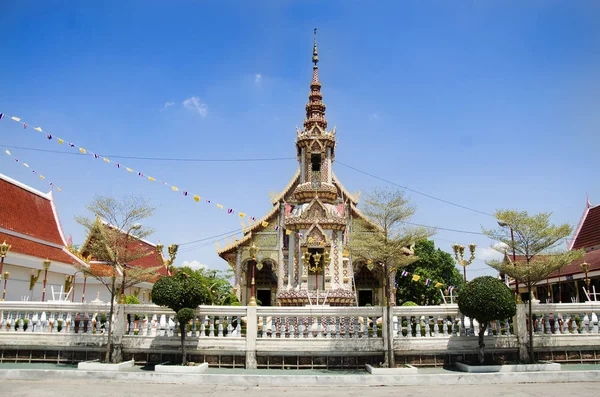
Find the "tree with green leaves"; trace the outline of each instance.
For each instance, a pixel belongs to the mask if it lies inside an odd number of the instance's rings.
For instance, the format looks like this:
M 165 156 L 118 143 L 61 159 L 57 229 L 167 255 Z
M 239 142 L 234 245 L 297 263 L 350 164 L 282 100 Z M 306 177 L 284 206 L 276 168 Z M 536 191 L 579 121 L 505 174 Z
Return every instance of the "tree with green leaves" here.
M 490 276 L 484 276 L 478 277 L 467 283 L 463 288 L 457 299 L 459 308 L 461 313 L 472 319 L 476 319 L 479 323 L 478 354 L 478 359 L 480 364 L 484 364 L 484 335 L 486 330 L 493 320 L 504 320 L 515 315 L 516 311 L 516 304 L 510 289 L 499 280 Z
M 442 283 L 445 286 L 452 285 L 458 293 L 464 283 L 463 278 L 455 267 L 452 256 L 448 253 L 438 248 L 436 250 L 434 241 L 425 239 L 416 242 L 414 249 L 414 254 L 419 260 L 405 267 L 406 271 L 420 276 L 422 280 L 429 279 L 433 281 Z M 422 305 L 430 304 L 434 305 L 442 303 L 442 296 L 439 288 L 435 288 L 434 284 L 427 286 L 421 282 L 416 282 L 412 281 L 411 277 L 403 277 L 399 274 L 396 274 L 397 289 L 396 296 L 396 302 L 400 305 L 408 301 L 417 302 Z
M 88 230 L 88 236 L 78 255 L 82 258 L 91 258 L 102 264 L 94 264 L 87 266 L 77 266 L 79 270 L 101 282 L 108 290 L 110 294 L 110 305 L 105 362 L 119 362 L 122 358 L 120 346 L 112 346 L 112 337 L 115 297 L 119 295 L 122 290 L 140 283 L 150 281 L 155 278 L 160 267 L 154 268 L 128 267 L 129 263 L 137 259 L 150 255 L 157 255 L 156 251 L 150 251 L 138 244 L 131 244 L 133 240 L 145 238 L 154 231 L 150 228 L 139 223 L 150 217 L 154 210 L 146 199 L 138 196 L 130 196 L 120 199 L 104 196 L 98 196 L 86 207 L 96 217 L 90 218 L 82 216 L 76 217 L 76 221 Z
M 195 316 L 195 311 L 198 305 L 206 303 L 208 296 L 208 291 L 207 286 L 200 281 L 188 267 L 183 269 L 175 270 L 173 276 L 163 277 L 156 282 L 152 289 L 152 297 L 155 304 L 168 307 L 176 312 L 176 318 L 179 324 L 182 355 L 182 365 L 186 365 L 187 359 L 187 354 L 185 342 L 187 331 L 187 325 Z
M 408 226 L 406 222 L 412 217 L 416 210 L 401 191 L 379 188 L 368 194 L 362 205 L 361 210 L 365 218 L 355 218 L 352 225 L 348 244 L 353 260 L 363 259 L 379 267 L 384 289 L 384 303 L 388 310 L 391 319 L 390 284 L 389 279 L 398 269 L 408 266 L 419 259 L 414 254 L 413 248 L 416 242 L 432 235 L 431 231 L 425 228 Z M 385 365 L 394 367 L 394 356 L 391 341 L 388 346 Z
M 563 239 L 571 234 L 572 228 L 567 223 L 558 226 L 550 224 L 551 213 L 541 213 L 530 216 L 527 211 L 505 210 L 497 210 L 495 216 L 501 226 L 495 229 L 483 229 L 483 233 L 490 238 L 500 242 L 511 251 L 513 250 L 522 259 L 513 264 L 504 248 L 495 245 L 491 247 L 504 253 L 504 259 L 486 261 L 487 265 L 515 279 L 517 283 L 525 284 L 528 292 L 529 334 L 529 347 L 528 351 L 529 359 L 533 363 L 533 332 L 532 299 L 531 295 L 532 287 L 549 276 L 553 272 L 558 270 L 584 255 L 584 251 L 562 251 L 557 248 Z

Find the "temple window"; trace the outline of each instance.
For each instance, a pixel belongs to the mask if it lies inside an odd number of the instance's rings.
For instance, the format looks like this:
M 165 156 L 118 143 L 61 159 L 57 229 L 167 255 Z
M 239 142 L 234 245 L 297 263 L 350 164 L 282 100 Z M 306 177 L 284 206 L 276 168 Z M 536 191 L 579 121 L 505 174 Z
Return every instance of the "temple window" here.
M 289 249 L 289 237 L 291 236 L 284 232 L 283 235 L 283 249 Z
M 314 171 L 320 171 L 321 165 L 321 154 L 319 153 L 315 153 L 311 154 L 311 166 L 312 164 L 311 170 Z

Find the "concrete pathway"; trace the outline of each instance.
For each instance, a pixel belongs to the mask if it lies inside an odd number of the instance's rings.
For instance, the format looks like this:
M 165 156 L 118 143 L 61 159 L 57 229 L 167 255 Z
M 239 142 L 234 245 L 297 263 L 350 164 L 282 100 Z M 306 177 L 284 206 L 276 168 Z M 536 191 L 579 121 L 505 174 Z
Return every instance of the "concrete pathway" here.
M 78 397 L 89 395 L 96 397 L 108 397 L 146 395 L 159 396 L 168 395 L 172 396 L 199 395 L 206 397 L 236 396 L 253 397 L 330 397 L 334 396 L 355 397 L 401 396 L 406 397 L 442 396 L 450 394 L 463 397 L 523 397 L 527 396 L 562 397 L 569 395 L 592 396 L 597 394 L 600 387 L 600 382 L 559 384 L 477 385 L 430 386 L 411 386 L 369 387 L 365 386 L 337 387 L 330 386 L 320 387 L 258 387 L 199 385 L 155 384 L 150 385 L 141 383 L 92 380 L 3 380 L 0 385 L 0 394 L 4 397 L 20 396 Z

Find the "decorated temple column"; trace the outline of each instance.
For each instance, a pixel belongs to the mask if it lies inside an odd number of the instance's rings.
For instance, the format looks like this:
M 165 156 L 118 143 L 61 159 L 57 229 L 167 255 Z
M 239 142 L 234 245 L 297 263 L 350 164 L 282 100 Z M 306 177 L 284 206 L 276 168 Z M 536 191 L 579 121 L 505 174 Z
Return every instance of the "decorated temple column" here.
M 296 250 L 295 237 L 294 239 L 295 232 L 289 237 L 288 260 L 288 272 L 287 270 L 288 279 L 286 288 L 291 289 L 294 285 L 294 259 Z
M 234 276 L 234 281 L 235 295 L 241 303 L 242 289 L 242 282 L 241 278 L 242 274 L 242 247 L 238 247 L 236 254 L 236 260 Z
M 331 173 L 332 167 L 332 151 L 330 147 L 328 147 L 327 150 L 327 160 L 326 158 L 327 164 L 328 175 L 327 178 L 327 183 L 331 184 L 332 182 L 332 171 Z
M 281 291 L 284 287 L 285 267 L 283 252 L 284 241 L 284 226 L 283 222 L 285 215 L 285 204 L 281 202 L 280 207 L 279 227 L 278 232 L 278 253 L 277 286 L 277 291 Z

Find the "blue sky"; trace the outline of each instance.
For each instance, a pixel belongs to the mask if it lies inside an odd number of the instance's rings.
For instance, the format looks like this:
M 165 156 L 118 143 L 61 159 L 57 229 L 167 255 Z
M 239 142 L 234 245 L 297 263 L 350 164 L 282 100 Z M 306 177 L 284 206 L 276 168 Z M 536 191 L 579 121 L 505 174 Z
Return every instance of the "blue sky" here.
M 408 1 L 404 2 L 320 1 L 211 2 L 201 1 L 40 2 L 3 0 L 0 18 L 0 111 L 92 151 L 108 155 L 218 159 L 285 157 L 290 159 L 264 162 L 165 162 L 121 159 L 121 163 L 234 209 L 259 217 L 270 209 L 269 193 L 283 189 L 295 171 L 295 126 L 302 124 L 311 75 L 312 28 L 318 28 L 320 78 L 330 126 L 337 125 L 337 160 L 402 185 L 486 212 L 504 208 L 554 212 L 553 221 L 577 225 L 588 195 L 593 204 L 600 204 L 600 187 L 593 176 L 600 167 L 600 111 L 600 6 L 597 2 L 541 1 Z M 55 195 L 63 227 L 79 243 L 84 239 L 84 229 L 74 221 L 74 215 L 87 215 L 85 207 L 96 194 L 111 195 L 141 194 L 151 199 L 158 211 L 148 223 L 158 230 L 151 238 L 167 245 L 205 238 L 239 228 L 239 218 L 216 208 L 88 157 L 14 149 L 10 151 L 48 177 L 43 182 L 5 155 L 0 156 L 0 172 L 46 192 L 49 179 L 63 189 Z M 409 193 L 417 209 L 413 222 L 474 232 L 494 225 L 494 218 Z M 5 117 L 0 123 L 0 145 L 69 151 Z M 227 265 L 215 253 L 215 244 L 182 246 L 177 265 L 187 261 L 222 269 Z M 489 257 L 491 241 L 483 236 L 441 231 L 435 237 L 437 245 L 449 251 L 452 242 L 479 244 L 481 259 Z M 384 183 L 336 163 L 333 168 L 348 190 L 365 192 Z M 491 273 L 480 259 L 468 267 L 469 278 Z

